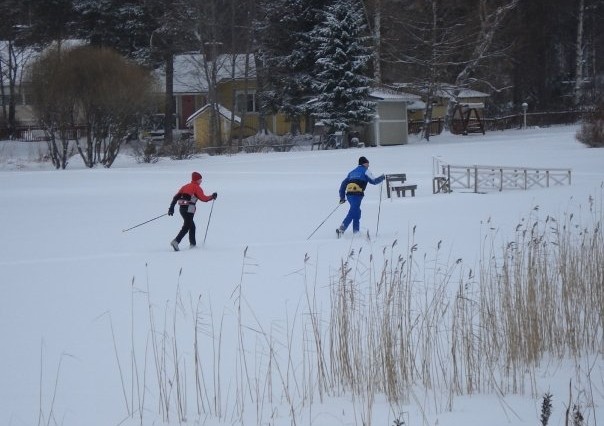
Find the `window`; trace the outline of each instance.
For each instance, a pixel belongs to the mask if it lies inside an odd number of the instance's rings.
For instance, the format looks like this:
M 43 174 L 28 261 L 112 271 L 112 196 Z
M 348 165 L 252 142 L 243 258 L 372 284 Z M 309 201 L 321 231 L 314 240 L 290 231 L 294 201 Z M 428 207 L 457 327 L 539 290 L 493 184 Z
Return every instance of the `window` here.
M 30 100 L 31 94 L 24 90 L 22 93 L 16 91 L 14 94 L 15 105 L 28 105 Z M 5 87 L 4 94 L 0 94 L 0 105 L 9 105 L 11 98 L 8 87 Z
M 242 91 L 237 91 L 235 97 L 235 109 L 237 113 L 248 112 L 257 112 L 256 92 L 252 91 L 248 91 L 247 94 Z

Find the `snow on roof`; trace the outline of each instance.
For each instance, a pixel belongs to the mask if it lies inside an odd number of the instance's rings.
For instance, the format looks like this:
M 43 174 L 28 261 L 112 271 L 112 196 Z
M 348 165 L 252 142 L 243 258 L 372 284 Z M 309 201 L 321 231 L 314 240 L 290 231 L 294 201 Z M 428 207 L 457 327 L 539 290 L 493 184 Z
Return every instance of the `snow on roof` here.
M 424 110 L 426 107 L 426 103 L 420 100 L 415 100 L 407 105 L 407 109 L 410 110 Z
M 480 91 L 468 88 L 457 88 L 451 84 L 441 83 L 436 85 L 436 89 L 435 96 L 448 99 L 452 98 L 454 93 L 458 91 L 457 98 L 485 98 L 491 96 L 487 93 L 481 92 Z M 422 93 L 420 92 L 426 91 L 426 88 L 410 83 L 393 83 L 392 87 L 399 89 L 405 89 L 412 90 Z
M 207 104 L 202 107 L 193 113 L 186 121 L 187 126 L 191 125 L 192 121 L 203 113 L 210 108 L 210 104 Z M 229 109 L 219 104 L 218 107 L 218 112 L 227 119 L 230 120 L 233 112 Z M 241 118 L 234 114 L 233 119 L 235 123 L 241 123 Z
M 383 100 L 412 102 L 420 99 L 420 96 L 408 93 L 400 92 L 395 91 L 381 88 L 371 90 L 369 94 L 371 97 Z
M 485 97 L 489 97 L 490 95 L 486 93 L 471 89 L 463 88 L 459 90 L 458 98 L 468 98 Z M 443 91 L 442 97 L 444 97 L 448 98 L 452 97 L 451 92 L 446 93 L 448 92 Z
M 77 47 L 85 46 L 89 44 L 89 42 L 83 39 L 66 39 L 60 41 L 60 49 L 69 49 Z M 52 41 L 49 45 L 44 48 L 43 51 L 46 52 L 57 49 L 58 43 L 57 41 Z
M 484 107 L 484 103 L 482 102 L 475 102 L 473 103 L 461 103 L 460 105 L 465 108 L 472 109 L 472 108 L 477 109 L 483 109 Z
M 206 62 L 203 54 L 199 53 L 188 53 L 174 56 L 174 70 L 173 87 L 174 93 L 203 93 L 208 92 L 209 88 L 208 81 L 206 77 Z M 208 68 L 215 64 L 217 68 L 217 81 L 227 80 L 233 78 L 238 79 L 242 79 L 246 77 L 246 55 L 248 63 L 247 78 L 255 78 L 256 74 L 254 55 L 238 54 L 220 54 L 214 62 L 207 62 Z M 161 87 L 165 87 L 165 71 L 161 69 L 156 72 L 157 79 L 161 81 Z

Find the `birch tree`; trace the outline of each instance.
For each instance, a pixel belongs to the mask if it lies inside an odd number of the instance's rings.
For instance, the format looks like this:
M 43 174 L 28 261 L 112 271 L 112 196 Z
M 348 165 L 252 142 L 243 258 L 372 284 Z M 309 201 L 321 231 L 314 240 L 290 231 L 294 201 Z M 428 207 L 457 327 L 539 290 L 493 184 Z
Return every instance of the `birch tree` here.
M 478 9 L 478 15 L 480 24 L 478 33 L 471 37 L 475 39 L 473 48 L 468 58 L 460 60 L 461 68 L 454 81 L 454 90 L 450 99 L 447 110 L 447 115 L 445 121 L 448 125 L 452 116 L 454 107 L 457 102 L 460 89 L 464 87 L 468 87 L 477 81 L 476 72 L 479 66 L 488 60 L 504 56 L 502 50 L 493 47 L 494 39 L 508 16 L 516 7 L 520 0 L 506 0 L 501 4 L 493 6 L 493 1 L 485 0 L 479 0 Z M 488 79 L 482 79 L 481 83 L 491 87 L 492 89 L 499 90 L 493 86 Z
M 444 88 L 444 84 L 450 77 L 452 67 L 460 65 L 460 59 L 468 46 L 467 34 L 463 31 L 462 24 L 454 19 L 448 19 L 454 13 L 440 0 L 424 0 L 419 3 L 415 2 L 408 2 L 404 12 L 404 16 L 392 21 L 397 28 L 397 36 L 389 44 L 389 61 L 407 67 L 410 79 L 409 84 L 410 89 L 421 94 L 426 106 L 424 113 L 424 124 L 422 130 L 422 139 L 430 140 L 433 104 L 437 94 Z
M 380 85 L 382 82 L 382 67 L 381 63 L 382 59 L 382 0 L 365 0 L 363 3 L 368 28 L 371 34 L 373 45 L 373 55 L 372 60 L 373 78 L 376 85 Z
M 452 113 L 460 89 L 478 84 L 495 87 L 481 69 L 486 63 L 502 56 L 503 52 L 495 42 L 497 36 L 510 12 L 514 10 L 520 0 L 478 0 L 473 5 L 463 1 L 442 0 L 405 1 L 405 7 L 401 8 L 398 18 L 393 19 L 390 24 L 388 51 L 389 62 L 407 67 L 406 73 L 411 79 L 410 89 L 421 94 L 426 105 L 422 133 L 422 138 L 429 141 L 433 110 L 433 101 L 438 93 L 448 96 L 451 100 L 447 108 L 446 125 Z

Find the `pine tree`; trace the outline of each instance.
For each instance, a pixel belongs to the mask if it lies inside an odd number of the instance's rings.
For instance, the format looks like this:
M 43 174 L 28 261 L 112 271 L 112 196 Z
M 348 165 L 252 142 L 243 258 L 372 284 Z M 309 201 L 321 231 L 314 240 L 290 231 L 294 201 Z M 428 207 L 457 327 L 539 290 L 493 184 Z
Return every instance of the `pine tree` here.
M 77 19 L 74 10 L 72 0 L 28 0 L 23 4 L 27 9 L 29 21 L 24 32 L 24 36 L 28 44 L 40 47 L 46 46 L 55 41 L 59 49 L 63 41 L 73 36 L 73 29 L 74 23 Z
M 376 104 L 367 100 L 372 80 L 368 75 L 372 54 L 367 28 L 361 4 L 356 0 L 346 0 L 327 7 L 323 15 L 323 23 L 315 27 L 310 34 L 310 44 L 315 47 L 315 68 L 313 86 L 318 99 L 313 105 L 313 116 L 323 121 L 325 125 L 334 130 L 347 130 L 353 125 L 358 125 L 370 122 L 374 114 Z
M 299 118 L 308 113 L 308 102 L 313 94 L 312 78 L 315 56 L 308 38 L 309 34 L 321 21 L 321 8 L 325 4 L 325 0 L 263 0 L 261 7 L 265 19 L 256 23 L 256 30 L 261 46 L 261 66 L 259 72 L 263 89 L 261 96 L 261 102 L 263 110 L 272 112 L 281 111 L 290 117 L 292 124 L 292 133 L 296 133 L 299 129 Z

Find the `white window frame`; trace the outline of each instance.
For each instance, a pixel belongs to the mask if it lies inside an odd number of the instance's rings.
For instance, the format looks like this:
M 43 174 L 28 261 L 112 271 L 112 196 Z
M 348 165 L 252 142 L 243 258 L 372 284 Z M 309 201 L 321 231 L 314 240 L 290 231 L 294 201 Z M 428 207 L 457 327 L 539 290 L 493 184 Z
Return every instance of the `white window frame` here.
M 258 112 L 258 105 L 256 93 L 256 89 L 248 89 L 247 91 L 243 90 L 235 90 L 235 109 L 236 113 L 246 112 L 247 113 L 254 113 Z M 242 110 L 240 103 L 240 97 L 242 97 L 247 95 L 247 99 L 245 99 L 245 110 Z M 251 101 L 251 110 L 249 107 Z

